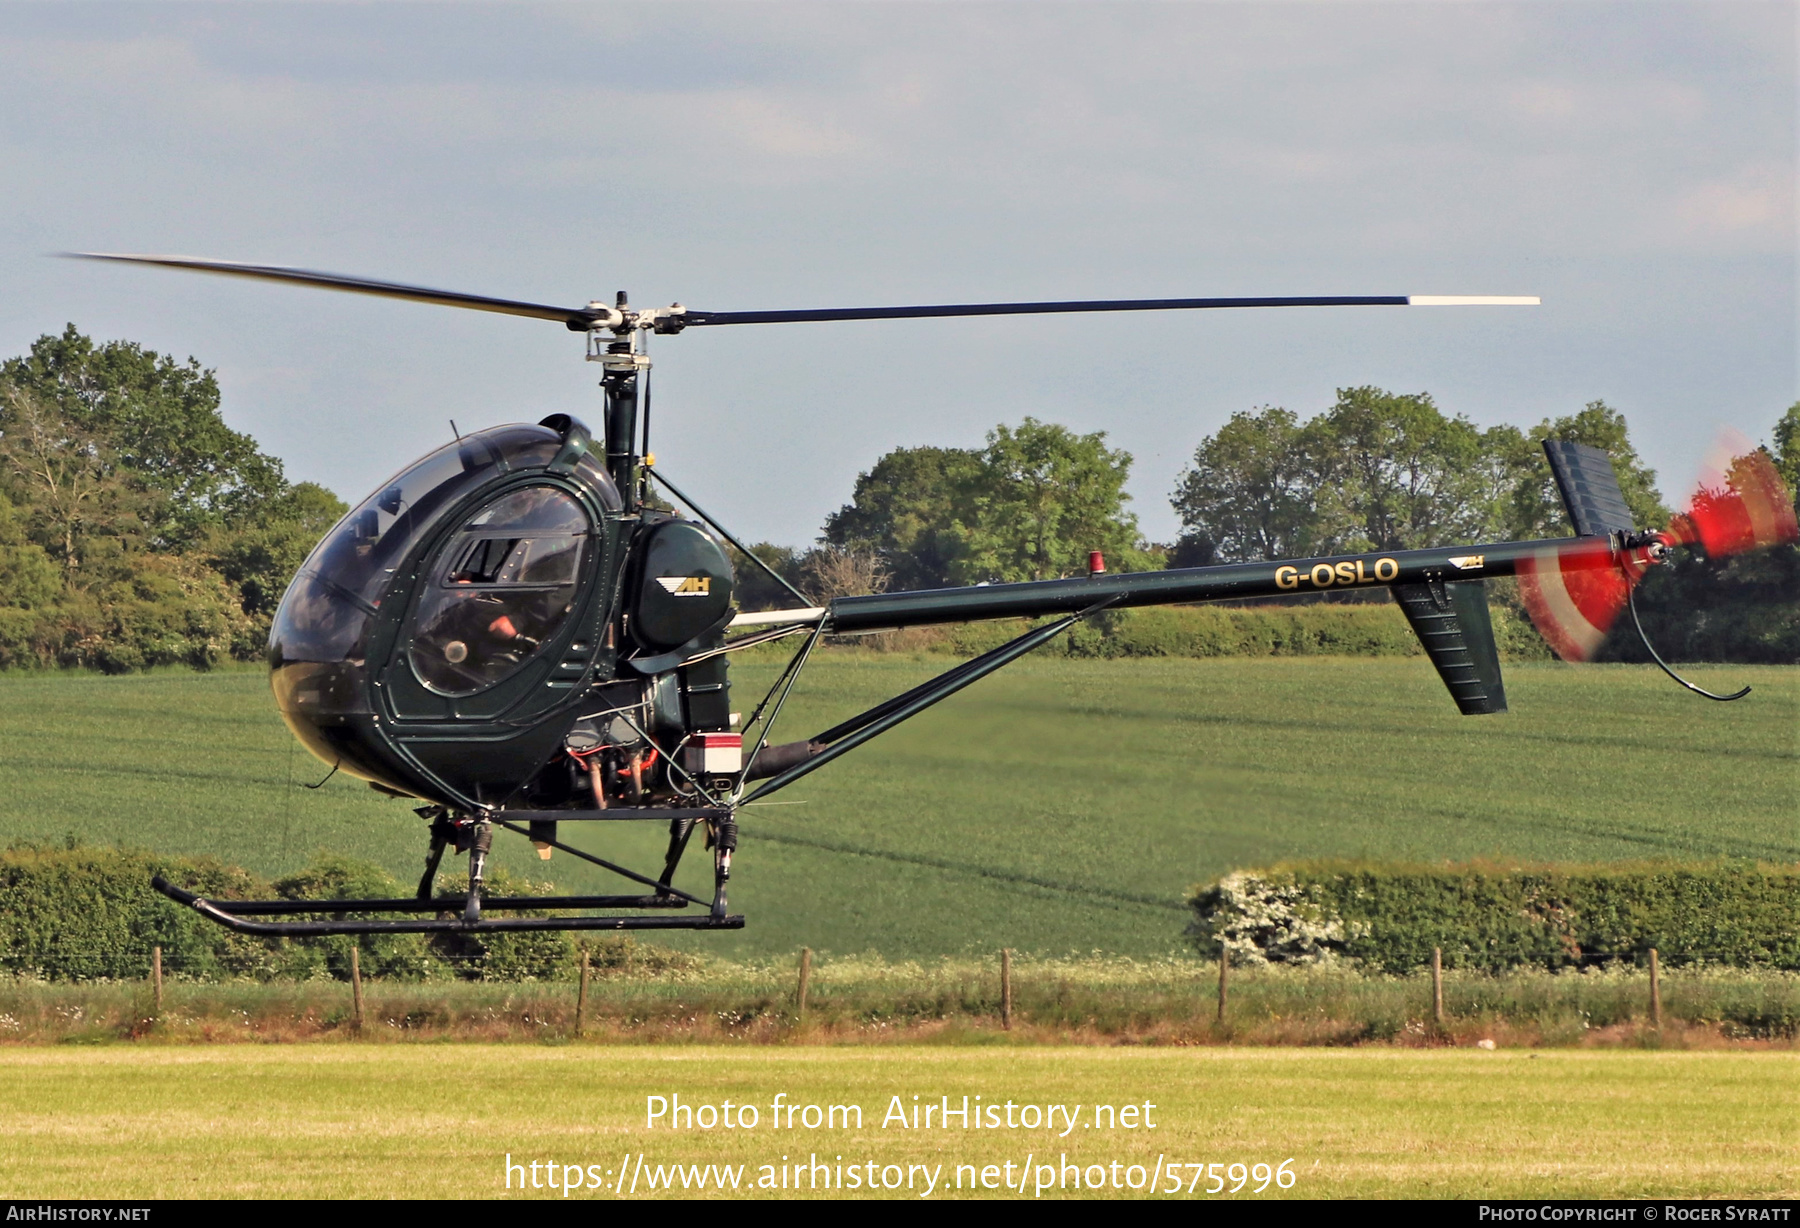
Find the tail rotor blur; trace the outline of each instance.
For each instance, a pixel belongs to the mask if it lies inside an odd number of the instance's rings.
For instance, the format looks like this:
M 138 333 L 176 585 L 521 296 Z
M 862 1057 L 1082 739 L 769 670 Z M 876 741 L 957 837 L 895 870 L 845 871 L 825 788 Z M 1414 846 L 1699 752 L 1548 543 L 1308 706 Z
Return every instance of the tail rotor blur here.
M 1628 604 L 1631 590 L 1649 563 L 1620 555 L 1606 539 L 1577 539 L 1568 545 L 1548 548 L 1520 562 L 1517 573 L 1523 602 L 1533 623 L 1559 657 L 1566 661 L 1592 661 L 1615 621 Z
M 1531 620 L 1563 661 L 1592 661 L 1620 614 L 1630 607 L 1636 627 L 1652 659 L 1683 686 L 1717 700 L 1741 698 L 1750 688 L 1728 695 L 1711 694 L 1675 674 L 1645 638 L 1635 607 L 1634 590 L 1652 565 L 1665 561 L 1676 547 L 1698 548 L 1714 560 L 1800 540 L 1792 497 L 1767 453 L 1739 437 L 1726 437 L 1709 458 L 1701 481 L 1686 510 L 1674 516 L 1665 532 L 1634 530 L 1609 458 L 1599 449 L 1557 441 L 1544 442 L 1554 475 L 1578 535 L 1571 541 L 1544 549 L 1518 566 L 1521 596 Z
M 1687 511 L 1674 517 L 1669 532 L 1678 544 L 1699 545 L 1709 557 L 1720 558 L 1794 541 L 1800 537 L 1792 496 L 1767 453 L 1734 433 L 1724 437 L 1708 458 L 1700 483 Z

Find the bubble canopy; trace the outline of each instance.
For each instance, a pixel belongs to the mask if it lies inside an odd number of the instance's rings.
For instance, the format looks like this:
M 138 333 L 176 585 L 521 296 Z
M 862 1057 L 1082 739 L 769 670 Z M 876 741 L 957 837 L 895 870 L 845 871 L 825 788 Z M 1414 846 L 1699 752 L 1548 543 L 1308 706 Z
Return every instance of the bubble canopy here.
M 419 550 L 443 524 L 445 515 L 486 484 L 547 469 L 563 450 L 564 435 L 543 425 L 512 424 L 467 435 L 431 453 L 398 473 L 336 524 L 310 554 L 291 583 L 273 619 L 269 642 L 272 687 L 286 722 L 316 754 L 362 776 L 343 745 L 320 745 L 319 719 L 371 714 L 368 672 L 384 663 L 366 661 L 370 632 L 397 576 L 414 568 Z M 585 488 L 605 513 L 617 513 L 623 504 L 612 478 L 591 456 L 583 455 L 568 476 Z M 562 518 L 552 532 L 569 534 L 580 505 L 566 497 L 548 502 Z M 563 554 L 564 570 L 575 565 L 579 553 Z M 573 580 L 558 571 L 556 582 Z M 470 689 L 473 678 L 457 689 Z

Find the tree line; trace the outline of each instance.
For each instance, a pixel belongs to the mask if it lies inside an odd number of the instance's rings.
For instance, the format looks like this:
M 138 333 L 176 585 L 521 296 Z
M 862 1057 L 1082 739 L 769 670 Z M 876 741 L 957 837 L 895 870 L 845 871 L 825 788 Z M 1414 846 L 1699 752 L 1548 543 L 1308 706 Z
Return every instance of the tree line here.
M 62 334 L 41 336 L 25 355 L 0 362 L 0 665 L 83 666 L 115 672 L 165 664 L 206 667 L 230 658 L 251 659 L 262 653 L 270 618 L 290 578 L 312 546 L 348 508 L 331 492 L 313 483 L 289 483 L 280 461 L 223 422 L 215 372 L 123 341 L 96 343 L 69 324 Z
M 1481 428 L 1462 414 L 1446 414 L 1426 393 L 1400 394 L 1365 386 L 1340 389 L 1332 406 L 1307 419 L 1281 406 L 1240 412 L 1200 442 L 1170 499 L 1183 530 L 1173 543 L 1143 541 L 1125 489 L 1133 457 L 1107 445 L 1103 431 L 1085 435 L 1027 417 L 1018 427 L 996 426 L 980 448 L 899 447 L 857 478 L 851 501 L 827 518 L 815 545 L 804 551 L 763 542 L 752 551 L 814 600 L 866 592 L 1039 579 L 1083 573 L 1090 550 L 1101 549 L 1113 570 L 1138 570 L 1566 536 L 1571 530 L 1540 443 L 1551 436 L 1607 450 L 1639 527 L 1665 527 L 1672 513 L 1632 443 L 1625 415 L 1599 400 L 1525 430 L 1509 425 Z M 1683 551 L 1675 565 L 1653 570 L 1641 591 L 1646 623 L 1656 641 L 1686 659 L 1800 661 L 1800 549 L 1790 546 L 1720 561 Z M 1792 490 L 1800 490 L 1800 404 L 1778 420 L 1767 445 Z M 792 604 L 778 584 L 741 567 L 742 598 L 753 607 Z M 1620 633 L 1602 655 L 1616 659 L 1646 659 L 1638 640 Z M 1385 590 L 1292 598 L 1301 601 L 1386 601 Z M 1517 609 L 1516 585 L 1506 579 L 1490 584 L 1490 599 Z
M 1056 578 L 1084 568 L 1090 550 L 1104 550 L 1110 566 L 1134 571 L 1162 566 L 1163 554 L 1143 542 L 1125 490 L 1133 460 L 1129 453 L 1108 447 L 1103 432 L 1082 435 L 1027 416 L 1018 426 L 996 425 L 980 449 L 924 447 L 893 449 L 857 479 L 853 501 L 827 518 L 815 547 L 805 551 L 764 543 L 752 548 L 762 559 L 817 600 L 863 592 Z M 785 594 L 771 581 L 740 567 L 745 602 L 780 604 Z
M 1645 526 L 1669 520 L 1651 472 L 1636 455 L 1623 415 L 1598 401 L 1525 432 L 1511 425 L 1480 429 L 1463 415 L 1445 415 L 1427 394 L 1396 394 L 1362 386 L 1341 390 L 1333 407 L 1306 421 L 1283 407 L 1240 412 L 1198 446 L 1171 499 L 1184 530 L 1174 543 L 1145 542 L 1125 491 L 1133 457 L 1107 445 L 1104 431 L 1085 435 L 1027 417 L 1018 427 L 995 426 L 982 448 L 895 448 L 858 477 L 851 502 L 828 517 L 812 550 L 756 546 L 757 555 L 822 598 L 850 592 L 1043 579 L 1082 573 L 1091 550 L 1101 550 L 1114 570 L 1137 570 L 1562 535 L 1569 530 L 1539 443 L 1550 434 L 1605 448 L 1616 458 L 1626 498 Z M 772 584 L 747 595 L 775 600 Z
M 1570 531 L 1540 446 L 1550 436 L 1601 447 L 1612 455 L 1626 500 L 1642 526 L 1663 526 L 1670 517 L 1655 486 L 1655 473 L 1644 466 L 1631 443 L 1623 415 L 1597 400 L 1572 415 L 1543 421 L 1527 432 L 1506 424 L 1481 430 L 1464 415 L 1445 415 L 1427 394 L 1395 394 L 1371 387 L 1341 389 L 1333 406 L 1305 422 L 1285 408 L 1236 413 L 1220 430 L 1200 444 L 1172 499 L 1190 541 L 1208 544 L 1222 561 L 1239 561 L 1420 548 L 1425 546 L 1560 536 Z
M 1643 526 L 1664 526 L 1670 517 L 1652 473 L 1635 453 L 1623 414 L 1599 401 L 1531 428 L 1485 427 L 1439 409 L 1430 396 L 1354 387 L 1309 419 L 1279 406 L 1240 412 L 1199 443 L 1171 498 L 1183 529 L 1175 542 L 1146 542 L 1128 503 L 1132 456 L 1105 439 L 1032 418 L 991 430 L 980 448 L 894 448 L 858 477 L 850 501 L 827 518 L 814 545 L 803 549 L 763 542 L 751 551 L 815 601 L 855 593 L 1053 578 L 1085 572 L 1089 551 L 1101 550 L 1114 571 L 1565 535 L 1569 530 L 1538 442 L 1551 434 L 1604 448 L 1614 457 L 1627 501 Z M 270 618 L 294 570 L 347 506 L 321 485 L 288 482 L 280 461 L 223 422 L 215 373 L 125 341 L 96 343 L 71 325 L 0 364 L 0 666 L 65 665 L 119 671 L 173 663 L 202 666 L 261 654 Z M 1691 556 L 1652 573 L 1643 590 L 1646 621 L 1659 643 L 1688 658 L 1800 661 L 1800 551 L 1791 546 L 1725 561 Z M 1800 488 L 1800 404 L 1777 421 L 1767 446 L 1792 488 Z M 792 596 L 747 560 L 739 559 L 739 601 L 749 609 L 792 604 Z M 1639 649 L 1621 639 L 1614 654 L 1629 659 Z M 1507 583 L 1495 582 L 1497 600 L 1514 600 Z

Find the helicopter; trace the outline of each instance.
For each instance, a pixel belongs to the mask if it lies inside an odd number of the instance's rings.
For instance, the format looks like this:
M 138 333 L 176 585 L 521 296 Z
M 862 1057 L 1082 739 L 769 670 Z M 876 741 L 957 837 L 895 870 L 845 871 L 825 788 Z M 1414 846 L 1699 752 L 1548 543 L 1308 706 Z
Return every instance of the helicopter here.
M 567 308 L 294 268 L 172 256 L 69 252 L 75 257 L 285 283 L 547 320 L 586 335 L 586 358 L 601 365 L 602 435 L 567 413 L 463 434 L 404 468 L 330 529 L 293 577 L 272 621 L 267 654 L 275 702 L 290 732 L 320 761 L 414 807 L 428 827 L 425 869 L 413 898 L 249 901 L 203 898 L 157 876 L 155 890 L 240 933 L 270 935 L 742 928 L 727 899 L 741 812 L 1106 610 L 1376 588 L 1390 591 L 1462 715 L 1502 714 L 1508 707 L 1484 583 L 1516 575 L 1528 614 L 1563 660 L 1592 658 L 1650 569 L 1690 546 L 1716 557 L 1800 539 L 1792 504 L 1766 453 L 1737 456 L 1666 529 L 1635 527 L 1607 453 L 1570 440 L 1543 444 L 1575 536 L 1113 574 L 1094 551 L 1085 576 L 809 600 L 657 468 L 651 454 L 648 337 L 714 326 L 1006 315 L 1266 308 L 1538 305 L 1532 296 L 1338 296 L 1053 301 L 729 312 L 596 301 Z M 975 620 L 1050 620 L 807 739 L 770 742 L 785 702 L 824 637 Z M 559 850 L 621 877 L 637 891 L 618 895 L 502 897 L 484 892 L 494 836 L 502 830 L 529 839 L 543 858 Z M 669 839 L 660 872 L 639 872 L 558 839 L 564 824 L 666 823 Z M 745 717 L 732 709 L 729 655 L 786 638 L 799 641 L 786 666 Z M 736 609 L 731 550 L 766 573 L 795 603 L 773 611 Z M 711 898 L 674 886 L 674 877 L 696 833 L 713 856 Z M 462 890 L 438 893 L 443 854 L 468 854 Z M 1733 700 L 1685 681 L 1643 640 L 1652 657 L 1676 682 L 1712 699 Z

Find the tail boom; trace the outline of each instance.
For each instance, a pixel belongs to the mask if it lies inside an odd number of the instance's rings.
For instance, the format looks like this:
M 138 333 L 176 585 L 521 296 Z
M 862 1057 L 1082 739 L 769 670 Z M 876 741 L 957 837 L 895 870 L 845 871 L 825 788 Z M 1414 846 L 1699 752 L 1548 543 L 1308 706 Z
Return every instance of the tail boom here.
M 1479 580 L 1515 574 L 1521 562 L 1549 550 L 1566 549 L 1571 540 L 1563 539 L 1347 555 L 1135 573 L 1104 573 L 1089 577 L 904 592 L 837 598 L 828 607 L 826 621 L 829 632 L 843 634 L 977 620 L 1068 614 L 1107 600 L 1113 608 L 1286 597 L 1298 594 Z

